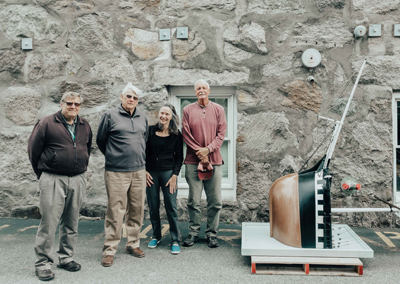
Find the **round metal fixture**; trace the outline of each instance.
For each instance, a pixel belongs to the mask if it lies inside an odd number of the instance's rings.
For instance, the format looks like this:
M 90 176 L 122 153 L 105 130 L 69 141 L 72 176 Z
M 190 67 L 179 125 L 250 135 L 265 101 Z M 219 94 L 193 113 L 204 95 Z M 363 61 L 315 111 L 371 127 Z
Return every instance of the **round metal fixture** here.
M 321 55 L 318 50 L 314 49 L 308 49 L 303 53 L 302 57 L 302 61 L 305 66 L 309 68 L 313 68 L 319 65 L 321 61 Z

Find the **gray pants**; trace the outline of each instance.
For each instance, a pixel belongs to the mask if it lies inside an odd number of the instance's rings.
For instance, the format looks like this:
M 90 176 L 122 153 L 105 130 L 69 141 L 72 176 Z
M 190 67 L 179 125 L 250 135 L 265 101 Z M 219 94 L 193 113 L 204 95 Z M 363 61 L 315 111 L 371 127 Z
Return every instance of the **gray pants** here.
M 219 212 L 222 207 L 221 190 L 221 181 L 222 177 L 221 170 L 221 166 L 214 166 L 214 172 L 212 178 L 208 180 L 201 180 L 198 178 L 197 165 L 186 164 L 185 178 L 189 186 L 188 208 L 189 214 L 189 234 L 196 236 L 200 235 L 199 234 L 201 222 L 201 198 L 203 186 L 206 195 L 207 203 L 207 227 L 205 232 L 207 237 L 216 236 L 219 223 Z
M 86 180 L 85 173 L 71 177 L 43 172 L 39 180 L 40 196 L 40 212 L 42 216 L 36 237 L 35 248 L 35 252 L 38 259 L 35 263 L 35 270 L 50 269 L 54 261 L 51 255 L 56 229 L 59 222 L 59 229 L 60 241 L 58 253 L 59 257 L 59 263 L 65 264 L 73 260 L 74 250 L 76 246 L 78 224 L 79 218 L 79 213 L 83 200 L 86 184 Z

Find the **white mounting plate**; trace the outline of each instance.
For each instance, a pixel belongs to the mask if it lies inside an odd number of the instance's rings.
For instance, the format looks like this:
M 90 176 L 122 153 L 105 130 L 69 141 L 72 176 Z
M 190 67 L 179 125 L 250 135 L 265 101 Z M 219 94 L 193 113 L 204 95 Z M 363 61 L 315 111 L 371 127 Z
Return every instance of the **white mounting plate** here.
M 400 37 L 400 24 L 395 24 L 394 27 L 394 36 L 396 37 Z
M 22 49 L 25 50 L 31 50 L 33 49 L 32 42 L 32 38 L 22 38 L 21 42 L 22 46 Z
M 162 41 L 170 40 L 170 29 L 160 29 L 159 32 L 159 40 Z
M 321 55 L 318 50 L 314 49 L 308 49 L 303 53 L 302 57 L 302 61 L 305 66 L 309 68 L 313 68 L 319 65 L 321 61 Z
M 369 36 L 372 37 L 380 37 L 381 35 L 381 25 L 379 24 L 370 24 L 369 27 Z
M 180 39 L 188 39 L 188 27 L 178 27 L 177 30 L 177 38 Z
M 340 224 L 333 224 L 333 235 L 338 234 L 335 232 L 340 232 L 341 241 L 345 241 L 349 244 L 338 248 L 328 249 L 299 248 L 288 246 L 270 237 L 270 223 L 254 223 L 244 222 L 242 225 L 242 237 L 241 254 L 244 256 L 278 256 L 301 257 L 331 257 L 362 258 L 373 258 L 373 251 L 348 225 Z

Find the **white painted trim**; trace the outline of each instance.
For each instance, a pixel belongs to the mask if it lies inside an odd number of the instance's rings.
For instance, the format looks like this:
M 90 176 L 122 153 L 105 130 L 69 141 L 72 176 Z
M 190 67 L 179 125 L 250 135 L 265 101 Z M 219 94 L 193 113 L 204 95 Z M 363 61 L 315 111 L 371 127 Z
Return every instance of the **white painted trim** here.
M 396 169 L 397 171 L 396 152 L 396 148 L 400 148 L 397 144 L 397 135 L 398 137 L 397 128 L 398 130 L 397 119 L 398 114 L 397 107 L 397 102 L 400 101 L 400 92 L 393 92 L 392 95 L 392 125 L 393 129 L 392 133 L 393 155 L 393 196 L 394 204 L 399 205 L 400 203 L 400 192 L 397 192 L 397 176 Z M 397 214 L 400 216 L 398 212 Z

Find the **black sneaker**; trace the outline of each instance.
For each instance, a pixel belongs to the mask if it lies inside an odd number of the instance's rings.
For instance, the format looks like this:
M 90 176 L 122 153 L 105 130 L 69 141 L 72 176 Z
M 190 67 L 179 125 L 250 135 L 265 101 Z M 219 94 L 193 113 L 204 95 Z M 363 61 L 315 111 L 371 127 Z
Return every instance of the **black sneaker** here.
M 194 235 L 189 234 L 185 240 L 184 239 L 183 246 L 189 247 L 187 246 L 193 246 L 194 243 L 198 241 L 198 236 L 192 236 Z
M 207 242 L 209 247 L 211 248 L 215 248 L 219 246 L 219 244 L 216 236 L 210 236 L 212 237 L 207 237 Z
M 45 281 L 49 281 L 53 279 L 54 279 L 55 276 L 53 272 L 49 269 L 45 269 L 43 270 L 37 270 L 35 271 L 35 275 L 40 279 L 38 280 Z

